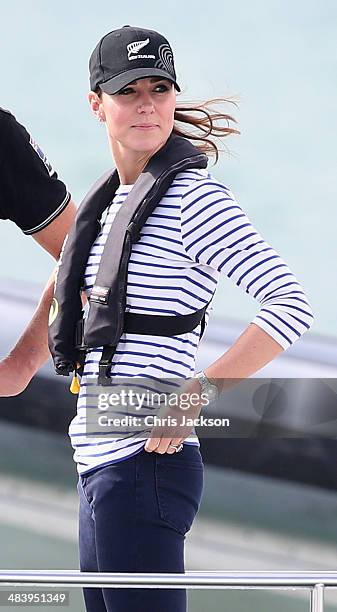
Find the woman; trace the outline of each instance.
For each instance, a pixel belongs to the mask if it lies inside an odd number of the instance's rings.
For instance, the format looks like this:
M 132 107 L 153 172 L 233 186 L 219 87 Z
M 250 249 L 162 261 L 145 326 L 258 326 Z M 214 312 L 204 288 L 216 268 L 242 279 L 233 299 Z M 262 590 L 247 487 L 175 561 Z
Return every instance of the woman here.
M 189 392 L 214 391 L 214 387 L 230 385 L 224 379 L 242 379 L 250 376 L 297 340 L 312 324 L 312 312 L 302 288 L 282 259 L 263 239 L 252 225 L 229 189 L 200 167 L 178 172 L 161 200 L 142 228 L 139 240 L 133 245 L 128 267 L 126 310 L 130 312 L 172 317 L 187 314 L 207 306 L 206 315 L 221 272 L 261 303 L 260 311 L 245 331 L 225 354 L 194 379 L 196 353 L 202 325 L 182 334 L 167 336 L 123 333 L 112 359 L 110 377 L 140 377 L 144 380 L 175 377 L 189 380 L 186 387 Z M 103 347 L 95 346 L 86 354 L 77 411 L 69 430 L 79 473 L 80 519 L 80 563 L 82 571 L 119 572 L 184 572 L 184 541 L 199 508 L 203 485 L 203 465 L 197 438 L 191 426 L 168 432 L 161 426 L 152 427 L 150 436 L 86 437 L 86 420 L 90 404 L 90 380 L 98 376 Z M 110 147 L 120 182 L 99 233 L 91 248 L 84 275 L 86 292 L 89 297 L 94 287 L 104 246 L 116 215 L 148 162 L 165 147 L 172 132 L 197 141 L 199 151 L 219 154 L 208 135 L 223 136 L 237 131 L 228 127 L 215 127 L 212 120 L 232 120 L 230 116 L 212 113 L 202 106 L 203 117 L 194 118 L 192 108 L 179 108 L 176 101 L 177 84 L 171 47 L 163 36 L 153 31 L 126 26 L 108 34 L 99 42 L 90 59 L 90 106 L 97 120 L 105 123 Z M 87 612 L 183 612 L 186 608 L 186 591 L 182 589 L 84 589 Z M 176 120 L 201 129 L 200 137 L 178 129 Z M 196 418 L 202 409 L 200 403 L 191 410 Z M 174 408 L 166 408 L 163 414 L 174 414 Z

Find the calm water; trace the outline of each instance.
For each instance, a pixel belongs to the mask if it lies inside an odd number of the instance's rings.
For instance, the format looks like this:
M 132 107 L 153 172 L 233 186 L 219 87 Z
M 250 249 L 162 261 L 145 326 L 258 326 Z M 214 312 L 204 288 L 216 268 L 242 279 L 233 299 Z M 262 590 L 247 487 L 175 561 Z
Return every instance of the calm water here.
M 99 5 L 85 2 L 59 0 L 57 5 L 36 0 L 29 6 L 18 0 L 12 0 L 11 5 L 0 8 L 0 39 L 2 84 L 1 105 L 10 108 L 30 130 L 66 182 L 75 199 L 78 203 L 93 180 L 111 164 L 104 127 L 98 126 L 90 114 L 86 99 L 88 86 L 87 60 L 99 37 L 111 29 L 128 24 L 158 29 L 167 35 L 175 51 L 178 80 L 182 88 L 181 100 L 192 100 L 233 95 L 241 98 L 239 111 L 230 105 L 227 110 L 237 118 L 242 134 L 227 140 L 232 155 L 224 154 L 212 173 L 230 187 L 254 224 L 268 242 L 273 245 L 290 265 L 307 292 L 316 315 L 315 332 L 337 336 L 336 243 L 337 209 L 337 187 L 335 145 L 336 127 L 336 67 L 337 3 L 327 0 L 321 5 L 312 1 L 257 0 L 250 4 L 242 0 L 232 4 L 214 0 L 207 10 L 205 3 L 188 0 L 183 3 L 171 0 L 170 9 L 158 14 L 158 2 L 146 0 L 131 8 L 102 0 Z M 51 270 L 52 260 L 37 247 L 31 238 L 23 237 L 15 227 L 3 222 L 0 227 L 1 276 L 43 281 Z M 257 310 L 257 303 L 224 277 L 215 300 L 216 312 L 220 316 L 250 320 Z

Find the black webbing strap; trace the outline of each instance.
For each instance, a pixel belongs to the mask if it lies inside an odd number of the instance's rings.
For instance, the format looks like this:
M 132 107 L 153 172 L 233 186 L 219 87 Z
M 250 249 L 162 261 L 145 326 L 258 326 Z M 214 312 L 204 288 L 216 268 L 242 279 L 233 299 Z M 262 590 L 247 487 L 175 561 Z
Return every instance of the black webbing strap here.
M 186 315 L 171 316 L 161 315 L 154 316 L 135 313 L 126 312 L 124 316 L 124 332 L 129 333 L 135 333 L 149 335 L 172 336 L 183 334 L 193 330 L 199 324 L 205 313 L 207 305 L 199 310 Z
M 169 316 L 158 315 L 154 316 L 135 313 L 126 312 L 124 316 L 124 325 L 123 332 L 146 335 L 175 336 L 194 330 L 201 322 L 201 328 L 200 339 L 202 338 L 205 328 L 205 314 L 208 304 L 206 304 L 203 308 L 187 315 Z M 98 385 L 108 385 L 111 380 L 110 373 L 112 360 L 116 350 L 117 346 L 104 346 L 101 359 L 99 363 L 99 370 Z

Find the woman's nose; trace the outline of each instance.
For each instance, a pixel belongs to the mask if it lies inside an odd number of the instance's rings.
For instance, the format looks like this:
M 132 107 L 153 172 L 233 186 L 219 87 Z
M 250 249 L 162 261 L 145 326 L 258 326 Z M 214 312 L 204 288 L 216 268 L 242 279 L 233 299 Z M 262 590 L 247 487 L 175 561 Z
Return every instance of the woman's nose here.
M 153 101 L 150 95 L 143 95 L 139 101 L 138 110 L 140 112 L 152 112 L 154 108 Z

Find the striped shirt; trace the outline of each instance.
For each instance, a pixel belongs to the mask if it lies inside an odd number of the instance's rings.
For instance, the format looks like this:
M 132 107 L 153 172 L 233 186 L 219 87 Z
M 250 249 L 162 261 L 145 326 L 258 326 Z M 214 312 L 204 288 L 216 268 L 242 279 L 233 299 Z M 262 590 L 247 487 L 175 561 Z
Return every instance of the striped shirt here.
M 313 324 L 312 311 L 303 289 L 285 262 L 255 229 L 229 189 L 217 180 L 205 169 L 193 169 L 179 173 L 142 228 L 139 241 L 133 245 L 128 268 L 126 310 L 135 313 L 172 316 L 189 314 L 208 304 L 215 292 L 221 273 L 260 303 L 259 311 L 252 322 L 260 327 L 286 350 Z M 201 325 L 191 332 L 172 337 L 135 334 L 122 334 L 112 361 L 112 377 L 135 377 L 149 380 L 174 377 L 179 379 L 192 378 L 195 373 L 195 362 Z M 97 376 L 102 347 L 98 347 L 87 352 L 78 400 L 77 413 L 70 425 L 69 433 L 79 474 L 83 474 L 97 467 L 120 461 L 141 451 L 147 438 L 128 434 L 115 438 L 110 434 L 96 438 L 86 436 L 86 421 L 89 408 L 90 385 Z M 120 185 L 108 210 L 100 232 L 92 246 L 85 272 L 85 287 L 88 297 L 94 284 L 105 242 L 115 216 L 133 185 Z M 200 444 L 194 429 L 183 443 Z M 206 313 L 206 326 L 212 308 L 209 304 Z

